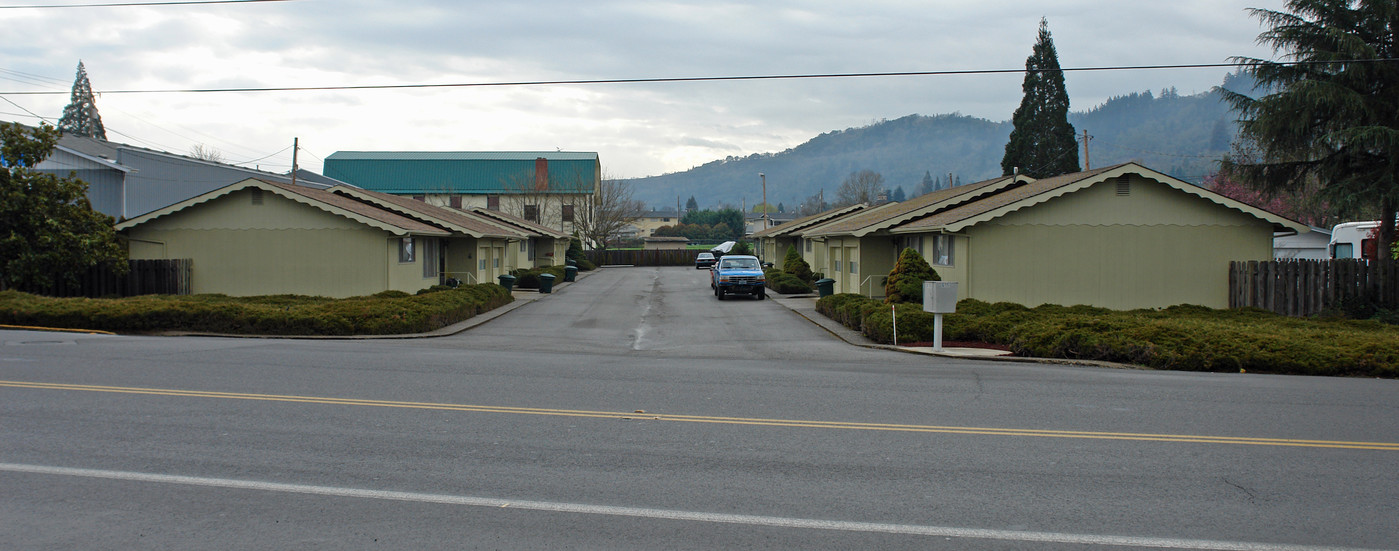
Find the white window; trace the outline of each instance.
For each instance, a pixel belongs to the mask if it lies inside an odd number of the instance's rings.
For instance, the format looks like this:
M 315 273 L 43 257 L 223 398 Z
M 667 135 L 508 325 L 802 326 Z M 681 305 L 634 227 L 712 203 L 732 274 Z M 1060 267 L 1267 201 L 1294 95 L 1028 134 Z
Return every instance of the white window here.
M 399 256 L 399 262 L 404 263 L 411 263 L 415 261 L 414 240 L 412 237 L 404 237 L 399 242 L 398 248 Z
M 939 266 L 950 266 L 954 265 L 955 254 L 954 253 L 954 237 L 950 235 L 936 235 L 933 239 L 933 245 L 932 264 Z
M 857 261 L 848 261 L 849 267 L 849 272 L 853 274 L 857 274 Z
M 424 259 L 423 266 L 423 278 L 433 278 L 438 276 L 440 252 L 439 248 L 440 242 L 436 239 L 424 239 L 423 246 Z

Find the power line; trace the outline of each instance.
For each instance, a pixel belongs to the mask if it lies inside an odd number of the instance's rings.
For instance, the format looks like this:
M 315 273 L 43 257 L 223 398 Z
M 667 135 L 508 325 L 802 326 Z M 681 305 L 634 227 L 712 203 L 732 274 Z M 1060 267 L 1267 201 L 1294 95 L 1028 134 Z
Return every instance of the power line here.
M 152 2 L 93 3 L 89 4 L 32 5 L 6 6 L 0 6 L 0 9 L 41 9 L 74 8 L 123 7 L 190 5 L 228 4 L 251 3 L 284 2 L 297 0 L 192 0 L 188 1 Z
M 853 73 L 684 77 L 518 81 L 472 83 L 408 84 L 243 88 L 112 90 L 95 92 L 101 94 L 213 93 L 233 93 L 366 90 L 535 86 L 700 82 L 783 80 L 923 76 L 946 76 L 1012 74 L 1025 73 L 1026 69 L 984 69 L 978 70 L 922 71 Z M 1114 66 L 1060 68 L 1060 72 L 1083 72 L 1248 67 L 1258 63 L 1210 63 L 1200 64 Z M 1347 63 L 1374 63 L 1399 61 L 1398 57 L 1337 62 L 1320 61 L 1294 62 L 1272 62 L 1280 65 L 1305 65 Z M 0 94 L 23 95 L 55 95 L 69 92 L 45 91 L 0 92 Z

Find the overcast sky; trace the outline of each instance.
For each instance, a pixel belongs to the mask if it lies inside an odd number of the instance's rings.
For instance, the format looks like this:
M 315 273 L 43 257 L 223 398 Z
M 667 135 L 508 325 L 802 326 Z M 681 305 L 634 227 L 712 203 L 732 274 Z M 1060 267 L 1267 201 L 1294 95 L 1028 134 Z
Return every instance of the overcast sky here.
M 32 113 L 56 122 L 67 103 L 78 60 L 83 60 L 95 91 L 476 83 L 654 78 L 1023 69 L 1041 17 L 1047 17 L 1062 67 L 1085 67 L 1224 63 L 1231 56 L 1276 57 L 1254 41 L 1261 29 L 1245 8 L 1281 9 L 1283 0 L 827 1 L 573 1 L 317 0 L 147 7 L 9 8 L 5 6 L 98 3 L 110 0 L 0 0 L 0 120 L 37 123 Z M 599 152 L 606 175 L 625 178 L 681 171 L 725 156 L 782 151 L 822 133 L 910 115 L 956 113 L 1007 121 L 1021 98 L 1019 74 L 784 80 L 236 93 L 107 93 L 96 100 L 110 140 L 185 154 L 198 144 L 221 152 L 225 159 L 279 172 L 289 170 L 293 137 L 301 139 L 300 166 L 319 172 L 322 158 L 339 150 L 554 150 Z M 1228 68 L 1074 72 L 1065 76 L 1074 111 L 1090 109 L 1113 96 L 1174 86 L 1183 94 L 1202 92 L 1219 83 Z

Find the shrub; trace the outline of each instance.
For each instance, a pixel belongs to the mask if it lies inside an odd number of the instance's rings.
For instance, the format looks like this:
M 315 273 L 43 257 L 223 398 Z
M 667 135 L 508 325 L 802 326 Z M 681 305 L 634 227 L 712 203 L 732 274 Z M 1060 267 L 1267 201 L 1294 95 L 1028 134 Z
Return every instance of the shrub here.
M 565 259 L 574 261 L 576 268 L 580 271 L 587 271 L 597 269 L 596 265 L 587 259 L 582 247 L 580 238 L 574 237 L 570 239 L 570 243 L 565 253 Z
M 766 278 L 766 286 L 771 289 L 779 293 L 788 294 L 808 293 L 812 291 L 811 285 L 791 274 L 775 268 L 765 270 Z
M 786 251 L 782 267 L 783 271 L 791 275 L 804 282 L 811 282 L 815 281 L 810 266 L 802 257 L 795 246 L 789 246 L 788 250 Z
M 555 283 L 563 282 L 564 273 L 564 266 L 546 266 L 548 267 L 524 268 L 517 269 L 510 273 L 516 277 L 515 288 L 524 289 L 536 289 L 540 288 L 540 275 L 546 273 L 553 275 Z
M 924 281 L 940 281 L 940 276 L 927 263 L 917 251 L 911 248 L 906 248 L 901 252 L 894 268 L 890 273 L 885 286 L 885 303 L 922 303 L 922 286 Z
M 0 292 L 0 323 L 124 332 L 179 331 L 243 334 L 319 335 L 394 334 L 426 332 L 455 323 L 510 302 L 514 299 L 498 284 L 476 284 L 411 295 L 398 291 L 386 291 L 367 296 L 338 299 L 284 295 L 253 297 L 229 297 L 222 295 L 201 295 L 181 296 L 153 295 L 116 299 L 57 298 L 41 297 L 10 291 Z
M 1099 360 L 1133 364 L 1160 369 L 1229 372 L 1247 372 L 1386 377 L 1399 377 L 1399 332 L 1381 322 L 1318 318 L 1290 318 L 1255 309 L 1219 310 L 1197 306 L 1177 306 L 1159 310 L 1114 311 L 1098 307 L 1045 305 L 1034 308 L 1008 303 L 987 303 L 971 299 L 960 301 L 956 313 L 944 317 L 944 339 L 1002 344 L 1021 356 Z M 880 342 L 892 343 L 892 316 L 888 306 L 859 295 L 843 294 L 822 298 L 817 304 L 817 311 Z M 897 304 L 899 342 L 925 341 L 931 339 L 931 317 L 914 304 Z

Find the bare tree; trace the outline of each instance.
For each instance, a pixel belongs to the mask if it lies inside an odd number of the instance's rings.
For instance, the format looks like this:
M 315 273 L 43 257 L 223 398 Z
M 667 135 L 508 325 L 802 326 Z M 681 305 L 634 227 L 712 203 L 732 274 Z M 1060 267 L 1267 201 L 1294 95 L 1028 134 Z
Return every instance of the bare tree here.
M 583 241 L 595 248 L 606 249 L 622 229 L 638 220 L 645 211 L 644 203 L 633 198 L 634 191 L 629 182 L 603 178 L 596 193 L 587 204 L 575 210 L 575 224 Z
M 522 174 L 512 177 L 502 185 L 505 191 L 501 196 L 500 208 L 507 213 L 569 233 L 579 229 L 579 213 L 595 194 L 593 173 L 587 173 L 546 175 L 542 179 L 536 175 Z
M 218 163 L 224 163 L 224 158 L 221 152 L 213 148 L 202 143 L 194 145 L 190 150 L 189 154 L 192 158 Z
M 884 180 L 881 174 L 870 170 L 864 170 L 857 172 L 853 172 L 842 182 L 833 205 L 838 207 L 864 203 L 873 203 L 884 189 L 883 184 Z

